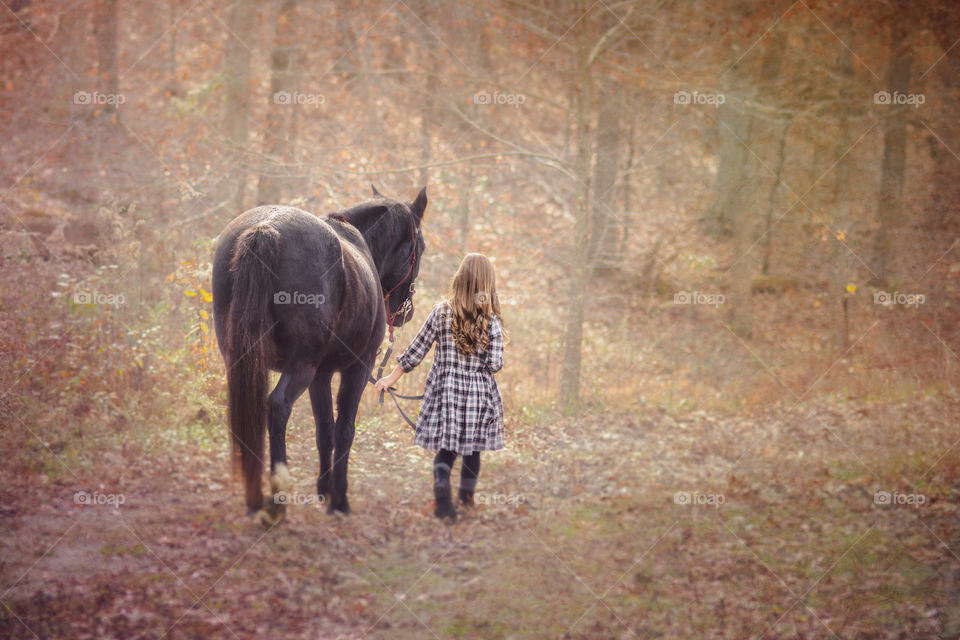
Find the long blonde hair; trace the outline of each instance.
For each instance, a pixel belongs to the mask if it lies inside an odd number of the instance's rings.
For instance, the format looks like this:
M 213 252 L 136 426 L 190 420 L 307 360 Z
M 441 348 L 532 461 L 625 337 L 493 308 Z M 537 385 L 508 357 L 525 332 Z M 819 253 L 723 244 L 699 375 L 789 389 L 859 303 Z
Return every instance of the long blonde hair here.
M 491 315 L 495 313 L 500 318 L 500 307 L 496 287 L 496 274 L 492 262 L 485 256 L 479 253 L 469 253 L 463 259 L 450 284 L 447 303 L 453 314 L 451 330 L 456 347 L 463 356 L 486 350 L 489 344 L 488 332 Z

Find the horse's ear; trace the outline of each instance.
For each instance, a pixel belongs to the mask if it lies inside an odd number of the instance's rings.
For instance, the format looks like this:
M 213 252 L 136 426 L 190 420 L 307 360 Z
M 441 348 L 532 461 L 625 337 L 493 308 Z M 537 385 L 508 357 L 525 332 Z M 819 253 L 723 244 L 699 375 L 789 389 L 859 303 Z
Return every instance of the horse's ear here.
M 428 201 L 426 191 L 426 186 L 419 193 L 417 197 L 411 206 L 411 210 L 415 217 L 418 223 L 422 220 Z
M 375 185 L 371 184 L 372 193 L 374 197 L 385 197 L 376 189 Z

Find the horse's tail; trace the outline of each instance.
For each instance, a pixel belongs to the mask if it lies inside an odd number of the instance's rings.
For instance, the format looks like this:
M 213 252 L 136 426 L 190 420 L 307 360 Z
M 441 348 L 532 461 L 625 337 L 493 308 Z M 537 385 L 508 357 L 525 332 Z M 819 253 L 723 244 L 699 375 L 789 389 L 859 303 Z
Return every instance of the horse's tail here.
M 279 250 L 279 232 L 267 223 L 261 223 L 242 232 L 236 241 L 230 264 L 232 275 L 232 298 L 227 317 L 227 348 L 228 418 L 230 426 L 232 447 L 232 461 L 239 462 L 248 509 L 261 509 L 263 500 L 261 480 L 263 471 L 264 437 L 268 415 L 267 393 L 268 389 L 267 344 L 271 327 L 271 297 L 274 293 L 275 276 L 271 269 L 276 263 Z

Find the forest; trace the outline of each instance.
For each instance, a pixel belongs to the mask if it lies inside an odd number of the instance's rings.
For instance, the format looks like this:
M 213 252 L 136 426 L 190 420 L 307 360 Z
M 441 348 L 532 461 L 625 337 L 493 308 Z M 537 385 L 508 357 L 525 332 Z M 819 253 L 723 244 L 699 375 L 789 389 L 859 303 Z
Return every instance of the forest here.
M 8 456 L 0 474 L 0 636 L 12 638 L 644 638 L 960 638 L 960 5 L 946 0 L 531 0 L 156 0 L 0 0 L 0 441 Z M 408 346 L 468 252 L 484 253 L 494 263 L 506 345 L 499 381 L 506 448 L 484 454 L 474 508 L 451 523 L 434 517 L 432 452 L 419 448 L 393 401 L 368 386 L 360 401 L 349 471 L 351 514 L 330 513 L 317 491 L 318 457 L 310 395 L 299 397 L 285 430 L 293 497 L 283 522 L 269 527 L 248 516 L 231 449 L 226 367 L 214 325 L 213 266 L 218 237 L 232 219 L 258 205 L 289 205 L 323 218 L 369 201 L 376 192 L 411 206 L 426 188 L 413 319 L 384 336 L 380 354 Z M 422 394 L 430 357 L 398 385 L 401 394 Z M 418 402 L 399 398 L 399 406 L 416 421 Z

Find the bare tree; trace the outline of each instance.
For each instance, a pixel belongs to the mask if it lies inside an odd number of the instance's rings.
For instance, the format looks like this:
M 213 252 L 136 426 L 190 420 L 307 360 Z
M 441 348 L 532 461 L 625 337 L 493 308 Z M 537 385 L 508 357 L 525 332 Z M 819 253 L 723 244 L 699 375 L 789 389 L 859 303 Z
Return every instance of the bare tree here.
M 900 11 L 891 22 L 890 42 L 891 52 L 887 89 L 891 98 L 890 111 L 885 118 L 881 181 L 877 214 L 878 229 L 874 237 L 873 258 L 874 278 L 877 284 L 885 285 L 890 279 L 892 268 L 892 236 L 901 212 L 905 169 L 906 145 L 906 104 L 900 105 L 893 104 L 893 96 L 906 95 L 909 91 L 912 60 L 912 52 L 909 40 L 910 33 L 906 11 Z M 899 8 L 904 9 L 906 4 L 900 1 Z
M 119 92 L 117 24 L 117 0 L 99 0 L 96 6 L 95 32 L 98 45 L 98 74 L 101 92 L 110 96 L 117 96 Z M 118 100 L 107 100 L 103 106 L 105 112 L 118 116 Z
M 250 108 L 251 51 L 250 42 L 256 16 L 255 5 L 252 0 L 236 0 L 229 9 L 227 22 L 228 28 L 224 73 L 226 85 L 225 120 L 227 138 L 235 161 L 237 156 L 244 154 L 249 143 L 248 119 Z M 238 169 L 231 172 L 234 177 L 233 183 L 229 187 L 228 198 L 237 210 L 243 209 L 244 205 L 247 175 L 242 162 L 237 162 Z
M 752 306 L 752 282 L 755 271 L 756 228 L 763 205 L 764 184 L 771 190 L 780 177 L 772 174 L 760 154 L 782 140 L 784 124 L 756 116 L 756 103 L 772 104 L 786 39 L 783 29 L 773 31 L 762 62 L 759 85 L 751 72 L 746 60 L 739 60 L 730 71 L 731 79 L 725 93 L 725 101 L 719 109 L 721 144 L 721 151 L 711 219 L 718 225 L 729 222 L 733 238 L 733 260 L 730 270 L 730 321 L 733 329 L 745 338 L 751 336 L 753 329 Z
M 589 188 L 591 168 L 592 142 L 590 125 L 593 103 L 593 80 L 591 74 L 591 41 L 588 20 L 579 20 L 575 29 L 574 95 L 576 156 L 574 170 L 577 183 L 574 210 L 573 263 L 571 267 L 571 279 L 568 298 L 568 311 L 564 340 L 565 347 L 561 381 L 561 397 L 570 403 L 579 399 L 583 331 L 589 258 Z M 577 3 L 578 13 L 589 11 L 585 3 Z
M 264 166 L 259 177 L 257 204 L 280 203 L 283 196 L 281 170 L 278 166 L 286 166 L 293 156 L 296 129 L 294 124 L 297 106 L 289 99 L 292 89 L 292 66 L 297 54 L 296 24 L 298 19 L 297 10 L 297 0 L 281 0 L 277 9 L 274 43 L 271 55 L 271 68 L 270 72 L 271 90 L 267 105 L 267 113 L 263 144 L 265 156 L 275 164 Z
M 593 194 L 591 210 L 592 227 L 590 238 L 590 263 L 596 273 L 618 267 L 619 258 L 618 254 L 620 230 L 620 220 L 615 210 L 617 177 L 620 168 L 623 142 L 622 119 L 623 106 L 617 96 L 618 90 L 617 83 L 608 78 L 599 83 L 602 94 L 598 108 L 596 135 L 596 158 L 593 175 Z

